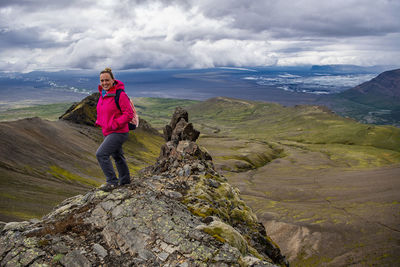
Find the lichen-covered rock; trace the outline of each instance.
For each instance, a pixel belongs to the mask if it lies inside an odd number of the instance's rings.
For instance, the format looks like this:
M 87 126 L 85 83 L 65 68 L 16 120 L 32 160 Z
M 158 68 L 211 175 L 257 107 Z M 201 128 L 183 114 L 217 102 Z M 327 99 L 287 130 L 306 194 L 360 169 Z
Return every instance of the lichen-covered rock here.
M 60 118 L 60 119 L 74 122 L 75 123 L 88 125 L 93 126 L 96 120 L 96 108 L 97 104 L 100 94 L 98 93 L 94 93 L 91 95 L 86 97 L 82 101 L 71 106 Z
M 266 235 L 264 227 L 258 222 L 256 216 L 240 197 L 239 191 L 228 184 L 226 178 L 215 171 L 211 157 L 195 143 L 180 135 L 177 142 L 167 142 L 156 163 L 142 170 L 133 180 L 132 184 L 119 187 L 110 192 L 105 192 L 95 189 L 81 195 L 67 199 L 41 220 L 6 224 L 1 231 L 0 240 L 0 266 L 169 266 L 267 266 L 288 265 L 277 246 Z M 185 112 L 179 111 L 178 113 L 185 117 Z M 172 124 L 179 125 L 179 119 Z
M 212 222 L 208 225 L 201 225 L 197 228 L 209 234 L 219 240 L 225 243 L 225 242 L 238 249 L 242 254 L 246 255 L 248 252 L 248 247 L 247 243 L 241 234 L 231 226 L 223 222 L 217 220 Z
M 194 129 L 193 125 L 189 121 L 188 112 L 181 107 L 177 107 L 172 117 L 170 124 L 165 126 L 163 130 L 165 140 L 174 142 L 176 145 L 180 140 L 185 140 L 196 141 L 200 134 L 200 132 Z

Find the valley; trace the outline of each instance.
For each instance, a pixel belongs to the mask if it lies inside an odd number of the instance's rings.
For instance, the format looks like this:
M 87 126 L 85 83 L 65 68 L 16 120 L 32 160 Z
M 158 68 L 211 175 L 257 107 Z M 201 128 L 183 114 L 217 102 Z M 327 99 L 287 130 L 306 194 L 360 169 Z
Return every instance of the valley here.
M 279 244 L 282 250 L 293 266 L 368 266 L 376 264 L 384 266 L 391 266 L 399 260 L 397 254 L 399 250 L 398 243 L 400 233 L 398 228 L 400 205 L 398 198 L 400 190 L 400 182 L 398 178 L 400 173 L 400 164 L 383 167 L 367 168 L 352 170 L 342 166 L 322 153 L 306 150 L 296 147 L 283 145 L 286 156 L 272 161 L 264 166 L 254 169 L 240 172 L 236 171 L 228 171 L 224 172 L 230 183 L 240 189 L 242 196 L 263 223 L 272 239 Z M 226 164 L 224 160 L 216 157 L 217 166 Z M 221 152 L 210 149 L 210 153 L 214 156 Z
M 213 157 L 217 166 L 225 175 L 231 184 L 239 188 L 243 197 L 264 224 L 272 239 L 278 243 L 293 266 L 368 266 L 375 265 L 392 266 L 398 264 L 400 259 L 398 256 L 400 235 L 398 224 L 400 220 L 400 205 L 398 196 L 400 191 L 400 157 L 399 129 L 387 126 L 375 126 L 362 124 L 336 116 L 328 110 L 310 106 L 287 108 L 269 104 L 222 98 L 217 98 L 190 108 L 194 117 L 193 121 L 199 120 L 204 132 L 199 142 L 206 147 Z M 206 106 L 201 112 L 199 105 Z
M 139 98 L 134 101 L 141 117 L 159 130 L 168 123 L 171 114 L 177 105 L 185 107 L 189 112 L 190 119 L 201 133 L 198 143 L 212 155 L 216 168 L 221 171 L 232 185 L 240 189 L 243 198 L 266 227 L 268 233 L 278 244 L 293 266 L 367 266 L 372 265 L 391 266 L 399 264 L 399 231 L 398 227 L 400 208 L 398 196 L 400 191 L 400 131 L 397 127 L 362 124 L 351 119 L 339 117 L 327 109 L 316 106 L 303 106 L 285 107 L 278 104 L 218 97 L 203 102 L 171 99 Z M 94 157 L 95 151 L 101 139 L 101 135 L 97 128 L 63 121 L 47 121 L 36 118 L 1 123 L 1 154 L 2 190 L 1 194 L 2 220 L 20 220 L 34 218 L 49 211 L 54 204 L 69 196 L 83 192 L 101 183 L 103 179 Z M 129 163 L 133 173 L 146 165 L 153 163 L 163 142 L 162 137 L 137 130 L 126 147 Z

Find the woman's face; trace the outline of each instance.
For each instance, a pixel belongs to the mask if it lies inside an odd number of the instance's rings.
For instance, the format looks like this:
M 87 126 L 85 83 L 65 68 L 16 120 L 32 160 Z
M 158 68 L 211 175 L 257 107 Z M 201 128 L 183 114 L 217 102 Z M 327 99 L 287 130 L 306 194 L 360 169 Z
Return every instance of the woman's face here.
M 111 88 L 113 87 L 114 81 L 109 73 L 103 73 L 101 74 L 100 75 L 100 82 L 103 89 L 107 91 Z

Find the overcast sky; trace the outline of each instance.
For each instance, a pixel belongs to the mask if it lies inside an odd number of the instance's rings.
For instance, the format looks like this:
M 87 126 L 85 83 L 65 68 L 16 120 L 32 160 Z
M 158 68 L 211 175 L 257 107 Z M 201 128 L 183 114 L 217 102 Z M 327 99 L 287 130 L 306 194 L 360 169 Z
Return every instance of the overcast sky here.
M 73 69 L 101 69 L 110 65 L 113 69 L 162 68 L 201 68 L 225 66 L 241 67 L 246 66 L 324 64 L 387 65 L 400 65 L 400 0 L 394 0 L 174 0 L 155 1 L 147 0 L 0 0 L 0 71 L 19 71 Z

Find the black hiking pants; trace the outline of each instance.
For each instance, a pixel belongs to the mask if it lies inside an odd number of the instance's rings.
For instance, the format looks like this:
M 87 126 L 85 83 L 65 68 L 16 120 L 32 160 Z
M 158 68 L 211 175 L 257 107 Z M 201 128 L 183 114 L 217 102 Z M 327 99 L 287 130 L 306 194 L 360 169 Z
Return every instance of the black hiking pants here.
M 129 133 L 112 133 L 107 135 L 102 143 L 99 147 L 96 153 L 96 156 L 100 166 L 101 167 L 106 178 L 108 184 L 118 185 L 130 184 L 130 175 L 128 167 L 123 152 L 122 147 L 123 143 L 127 141 Z M 112 156 L 115 162 L 119 176 L 119 180 L 117 177 L 115 172 L 111 161 L 110 156 Z

